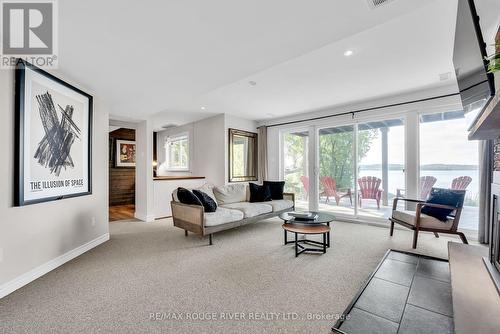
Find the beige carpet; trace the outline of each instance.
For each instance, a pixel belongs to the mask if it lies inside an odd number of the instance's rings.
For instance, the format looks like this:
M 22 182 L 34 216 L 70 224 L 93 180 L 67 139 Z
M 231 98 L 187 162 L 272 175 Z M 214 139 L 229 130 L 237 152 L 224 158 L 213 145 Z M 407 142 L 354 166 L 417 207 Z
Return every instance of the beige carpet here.
M 156 223 L 119 222 L 111 224 L 111 240 L 0 300 L 0 333 L 7 333 L 286 333 L 327 333 L 335 320 L 307 320 L 308 312 L 320 317 L 331 317 L 342 312 L 389 248 L 410 250 L 411 232 L 406 230 L 396 230 L 394 238 L 390 238 L 388 229 L 360 224 L 333 222 L 332 246 L 325 255 L 304 254 L 295 259 L 292 245 L 282 246 L 283 236 L 280 219 L 272 219 L 214 235 L 214 246 L 207 246 L 208 241 L 192 235 L 186 238 L 183 231 L 173 227 L 170 218 Z M 432 234 L 421 234 L 418 251 L 433 256 L 447 258 L 447 240 L 460 241 L 453 237 L 436 239 Z M 167 314 L 171 312 L 183 313 L 182 316 L 216 313 L 214 320 L 163 319 L 152 321 L 149 315 L 154 312 Z M 247 319 L 221 320 L 221 312 L 225 312 L 227 318 L 234 312 Z M 273 319 L 271 313 L 288 314 L 288 319 Z M 266 320 L 247 320 L 251 317 L 268 316 Z

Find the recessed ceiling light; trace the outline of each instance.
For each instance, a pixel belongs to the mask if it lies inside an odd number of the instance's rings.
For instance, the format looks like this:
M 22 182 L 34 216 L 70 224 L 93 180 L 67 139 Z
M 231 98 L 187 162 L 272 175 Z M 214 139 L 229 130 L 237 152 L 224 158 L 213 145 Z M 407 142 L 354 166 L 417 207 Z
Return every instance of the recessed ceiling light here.
M 353 55 L 355 53 L 351 50 L 347 50 L 344 52 L 344 56 L 348 57 Z
M 250 81 L 248 82 L 250 86 L 255 86 L 258 84 L 254 81 Z
M 203 106 L 202 105 L 201 110 L 205 110 L 207 108 Z

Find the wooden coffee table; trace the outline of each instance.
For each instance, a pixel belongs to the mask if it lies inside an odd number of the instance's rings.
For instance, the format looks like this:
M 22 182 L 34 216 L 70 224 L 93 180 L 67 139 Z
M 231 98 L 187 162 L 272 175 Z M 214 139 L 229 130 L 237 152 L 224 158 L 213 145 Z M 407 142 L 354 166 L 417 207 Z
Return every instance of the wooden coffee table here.
M 306 225 L 310 226 L 323 225 L 330 226 L 330 223 L 335 220 L 335 216 L 330 213 L 326 212 L 316 211 L 310 211 L 316 214 L 317 218 L 314 220 L 305 220 L 307 221 L 297 219 L 288 212 L 283 213 L 279 215 L 279 219 L 280 218 L 287 224 Z M 327 234 L 327 248 L 331 247 L 330 246 L 330 233 Z M 284 236 L 285 244 L 287 244 L 287 230 L 284 230 Z M 322 244 L 313 241 L 309 243 L 316 243 L 320 245 Z
M 325 253 L 328 245 L 327 240 L 327 236 L 329 236 L 330 226 L 319 224 L 308 224 L 310 225 L 302 224 L 294 224 L 286 223 L 282 225 L 284 232 L 284 244 L 295 243 L 295 257 L 305 252 L 318 252 Z M 298 240 L 298 234 L 309 235 L 316 235 L 321 234 L 323 237 L 323 242 L 320 242 L 306 239 Z M 294 233 L 294 241 L 287 241 L 287 232 Z M 308 248 L 301 244 L 308 244 L 313 248 Z

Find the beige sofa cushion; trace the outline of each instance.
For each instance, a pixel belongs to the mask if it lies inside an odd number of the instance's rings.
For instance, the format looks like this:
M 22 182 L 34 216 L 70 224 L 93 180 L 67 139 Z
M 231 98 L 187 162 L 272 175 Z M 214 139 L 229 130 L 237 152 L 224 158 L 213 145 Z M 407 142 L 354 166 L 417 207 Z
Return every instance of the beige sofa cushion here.
M 273 209 L 273 212 L 275 212 L 283 210 L 290 208 L 292 208 L 294 204 L 293 202 L 294 201 L 282 199 L 284 200 L 273 200 L 269 202 L 264 202 L 267 204 L 271 205 Z
M 214 185 L 209 183 L 205 183 L 204 185 L 198 188 L 194 188 L 197 190 L 201 191 L 205 193 L 209 196 L 217 203 L 217 200 L 213 190 L 214 190 Z
M 235 209 L 241 211 L 244 215 L 245 219 L 246 218 L 254 217 L 262 214 L 271 213 L 272 211 L 272 206 L 266 203 L 270 202 L 260 203 L 241 202 L 237 203 L 225 204 L 221 206 L 228 209 Z
M 196 190 L 194 189 L 201 191 L 205 193 L 209 196 L 217 203 L 217 200 L 215 196 L 213 191 L 214 187 L 214 185 L 209 183 L 205 183 L 204 185 L 198 188 L 187 189 L 190 190 Z M 177 188 L 173 190 L 172 196 L 173 194 L 173 199 L 175 202 L 179 202 L 177 195 Z
M 247 199 L 247 192 L 248 184 L 239 183 L 237 184 L 230 184 L 223 186 L 218 186 L 214 187 L 213 191 L 216 198 L 218 204 L 221 205 L 241 202 L 245 202 Z
M 211 213 L 204 213 L 204 226 L 215 226 L 219 225 L 233 222 L 241 220 L 245 217 L 242 211 L 229 209 L 221 207 L 218 207 L 216 211 Z
M 448 219 L 445 223 L 431 216 L 424 214 L 420 214 L 420 226 L 422 227 L 443 229 L 450 230 L 453 223 L 453 219 Z M 392 217 L 412 225 L 415 225 L 416 211 L 400 210 L 393 210 Z

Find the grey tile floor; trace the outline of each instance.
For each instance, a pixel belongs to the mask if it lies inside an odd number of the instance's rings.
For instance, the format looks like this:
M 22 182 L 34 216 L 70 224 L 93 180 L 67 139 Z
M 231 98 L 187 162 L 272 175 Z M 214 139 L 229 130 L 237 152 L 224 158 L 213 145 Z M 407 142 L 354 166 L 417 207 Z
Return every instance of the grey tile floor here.
M 341 325 L 339 329 L 344 333 L 353 334 L 383 333 L 416 334 L 445 334 L 454 332 L 449 265 L 448 262 L 428 258 L 417 255 L 391 251 L 380 266 L 355 304 L 346 320 Z

